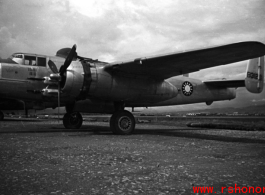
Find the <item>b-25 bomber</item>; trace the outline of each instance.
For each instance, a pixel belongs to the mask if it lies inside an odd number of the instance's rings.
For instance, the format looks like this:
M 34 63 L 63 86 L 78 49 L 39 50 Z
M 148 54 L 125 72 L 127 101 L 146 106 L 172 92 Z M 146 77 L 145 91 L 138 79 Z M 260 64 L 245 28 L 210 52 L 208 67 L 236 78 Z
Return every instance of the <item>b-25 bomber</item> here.
M 208 106 L 215 101 L 230 100 L 236 98 L 236 88 L 245 87 L 251 93 L 262 93 L 264 82 L 264 66 L 265 44 L 258 42 L 250 41 L 242 42 L 202 49 L 154 56 L 137 58 L 132 60 L 109 63 L 78 56 L 75 45 L 71 48 L 60 49 L 55 56 L 49 56 L 26 53 L 14 53 L 9 59 L 0 59 L 0 110 L 5 102 L 23 102 L 25 109 L 30 108 L 38 109 L 53 108 L 65 106 L 66 112 L 63 118 L 63 123 L 66 129 L 77 129 L 82 126 L 83 120 L 81 113 L 111 113 L 110 128 L 114 134 L 131 134 L 135 128 L 135 117 L 124 107 L 150 107 L 187 104 L 205 102 Z M 190 78 L 188 74 L 203 69 L 237 62 L 249 59 L 245 79 L 237 80 L 210 80 L 206 81 Z M 0 111 L 0 120 L 4 120 L 4 114 Z

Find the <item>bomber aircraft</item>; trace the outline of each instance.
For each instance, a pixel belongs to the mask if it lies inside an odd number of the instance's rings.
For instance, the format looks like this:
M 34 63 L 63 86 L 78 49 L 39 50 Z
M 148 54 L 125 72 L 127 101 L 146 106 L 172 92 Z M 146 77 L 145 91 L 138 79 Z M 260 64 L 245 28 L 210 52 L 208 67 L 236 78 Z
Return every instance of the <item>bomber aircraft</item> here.
M 215 101 L 230 100 L 236 98 L 236 88 L 245 87 L 249 92 L 256 93 L 262 92 L 264 83 L 264 64 L 265 46 L 262 42 L 248 41 L 201 49 L 133 59 L 133 60 L 108 63 L 84 57 L 78 56 L 75 45 L 71 48 L 60 49 L 55 56 L 49 56 L 27 53 L 15 53 L 7 59 L 0 59 L 0 108 L 6 102 L 23 102 L 26 108 L 44 109 L 65 106 L 66 110 L 63 120 L 64 128 L 77 129 L 82 126 L 83 120 L 81 113 L 111 113 L 110 128 L 114 134 L 131 134 L 135 128 L 135 117 L 124 107 L 149 107 L 187 104 L 205 102 L 208 106 Z M 188 74 L 203 69 L 232 63 L 249 59 L 245 79 L 239 80 L 210 80 L 206 81 L 190 78 Z M 0 110 L 0 120 L 4 120 L 4 114 Z

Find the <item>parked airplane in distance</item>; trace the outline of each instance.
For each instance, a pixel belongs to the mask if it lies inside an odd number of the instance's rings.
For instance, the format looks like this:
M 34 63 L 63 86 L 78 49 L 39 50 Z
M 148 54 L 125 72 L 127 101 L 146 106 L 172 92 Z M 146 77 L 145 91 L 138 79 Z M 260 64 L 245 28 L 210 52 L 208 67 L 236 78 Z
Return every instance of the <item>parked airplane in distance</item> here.
M 109 63 L 78 56 L 76 52 L 76 44 L 71 48 L 66 48 L 59 50 L 55 56 L 49 56 L 26 53 L 15 53 L 9 58 L 5 60 L 0 59 L 0 108 L 1 110 L 1 102 L 23 102 L 26 109 L 30 107 L 37 109 L 54 108 L 62 106 L 66 107 L 66 113 L 63 118 L 63 123 L 66 128 L 77 129 L 81 127 L 83 122 L 81 113 L 111 113 L 110 128 L 115 134 L 131 134 L 135 128 L 135 120 L 133 115 L 128 111 L 123 108 L 128 107 L 148 107 L 187 104 L 204 102 L 208 105 L 215 101 L 230 100 L 236 98 L 236 88 L 241 87 L 245 87 L 250 92 L 255 93 L 259 93 L 263 90 L 264 76 L 264 66 L 265 44 L 258 42 L 251 41 L 247 42 L 242 42 L 190 51 L 147 57 L 137 58 L 133 60 Z M 203 81 L 196 79 L 190 78 L 187 74 L 203 69 L 236 62 L 245 60 L 249 59 L 245 79 L 241 80 L 219 80 Z M 0 111 L 0 120 L 4 120 L 4 114 Z

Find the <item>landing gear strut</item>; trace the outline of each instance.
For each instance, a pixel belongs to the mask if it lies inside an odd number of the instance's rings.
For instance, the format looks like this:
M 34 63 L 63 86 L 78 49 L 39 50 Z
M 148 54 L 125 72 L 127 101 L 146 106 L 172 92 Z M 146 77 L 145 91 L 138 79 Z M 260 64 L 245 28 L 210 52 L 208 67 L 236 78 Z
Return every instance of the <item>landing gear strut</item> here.
M 120 111 L 116 111 L 111 117 L 110 122 L 110 127 L 112 131 L 114 134 L 127 135 L 132 134 L 135 128 L 135 119 L 133 115 L 128 111 L 124 110 L 118 110 Z
M 73 112 L 71 113 L 66 113 L 63 118 L 63 123 L 65 128 L 68 129 L 78 129 L 82 126 L 83 120 L 82 115 L 78 112 Z
M 0 121 L 4 120 L 4 114 L 1 110 L 0 113 Z

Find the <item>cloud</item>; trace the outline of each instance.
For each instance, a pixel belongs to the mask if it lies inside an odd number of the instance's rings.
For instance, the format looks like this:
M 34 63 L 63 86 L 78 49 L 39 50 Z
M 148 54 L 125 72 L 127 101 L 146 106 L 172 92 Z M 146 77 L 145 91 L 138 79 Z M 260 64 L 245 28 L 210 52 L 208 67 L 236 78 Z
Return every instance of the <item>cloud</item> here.
M 221 79 L 225 78 L 226 79 L 244 79 L 248 61 L 241 61 L 243 62 L 239 62 L 231 64 L 206 69 L 190 74 L 191 77 L 203 80 L 210 80 Z
M 0 55 L 10 54 L 17 51 L 16 44 L 21 49 L 30 52 L 44 53 L 52 55 L 59 49 L 63 47 L 71 47 L 75 42 L 78 46 L 78 52 L 85 56 L 97 58 L 101 56 L 111 56 L 111 60 L 116 60 L 132 58 L 153 54 L 166 53 L 178 50 L 183 50 L 233 42 L 243 40 L 259 40 L 265 43 L 264 36 L 264 1 L 260 0 L 252 1 L 243 0 L 227 1 L 228 0 L 214 1 L 209 0 L 175 1 L 170 0 L 160 1 L 145 0 L 140 2 L 132 0 L 125 1 L 119 0 L 115 1 L 111 0 L 65 0 L 61 1 L 57 0 L 38 1 L 30 0 L 23 0 L 19 1 L 11 0 L 3 0 L 0 10 L 1 27 L 6 27 L 11 36 L 12 40 L 14 44 L 6 48 L 6 42 L 0 47 Z

